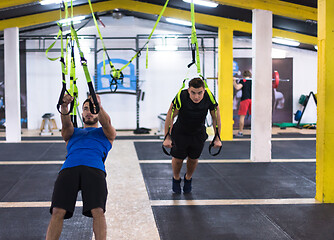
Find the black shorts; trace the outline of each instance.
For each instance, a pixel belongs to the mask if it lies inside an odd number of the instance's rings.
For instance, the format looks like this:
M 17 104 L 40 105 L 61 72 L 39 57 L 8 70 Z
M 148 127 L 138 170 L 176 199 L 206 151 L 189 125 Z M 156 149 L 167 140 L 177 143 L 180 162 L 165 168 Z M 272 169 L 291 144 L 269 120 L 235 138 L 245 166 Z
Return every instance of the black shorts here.
M 205 131 L 201 131 L 201 132 L 195 135 L 189 135 L 183 134 L 178 131 L 173 131 L 174 129 L 173 127 L 172 132 L 172 141 L 173 143 L 171 151 L 171 155 L 176 158 L 180 159 L 184 159 L 188 157 L 192 159 L 198 159 L 200 156 L 202 152 L 204 145 L 205 142 L 208 137 L 207 133 Z
M 102 208 L 105 213 L 106 200 L 108 192 L 107 188 L 106 177 L 106 173 L 99 169 L 86 166 L 76 166 L 78 167 L 67 168 L 63 169 L 59 174 L 56 180 L 52 197 L 52 202 L 50 210 L 51 215 L 54 207 L 65 209 L 66 213 L 64 219 L 67 219 L 72 217 L 75 207 L 78 192 L 81 190 L 82 197 L 83 203 L 83 210 L 82 214 L 88 217 L 92 217 L 91 209 L 98 208 Z

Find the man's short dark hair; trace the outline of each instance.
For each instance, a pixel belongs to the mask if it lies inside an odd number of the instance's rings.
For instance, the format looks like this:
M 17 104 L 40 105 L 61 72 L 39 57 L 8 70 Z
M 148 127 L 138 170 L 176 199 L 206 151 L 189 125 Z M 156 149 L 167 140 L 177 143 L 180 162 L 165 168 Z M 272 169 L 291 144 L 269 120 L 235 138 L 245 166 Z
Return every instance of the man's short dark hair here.
M 90 100 L 88 97 L 84 102 L 83 101 L 82 107 L 82 109 L 87 101 L 89 104 Z
M 200 78 L 194 78 L 188 82 L 190 83 L 188 84 L 189 88 L 191 87 L 198 88 L 202 87 L 205 88 L 204 81 Z
M 252 76 L 252 74 L 249 70 L 245 70 L 243 73 L 243 77 L 247 78 L 245 77 L 247 77 L 251 78 Z

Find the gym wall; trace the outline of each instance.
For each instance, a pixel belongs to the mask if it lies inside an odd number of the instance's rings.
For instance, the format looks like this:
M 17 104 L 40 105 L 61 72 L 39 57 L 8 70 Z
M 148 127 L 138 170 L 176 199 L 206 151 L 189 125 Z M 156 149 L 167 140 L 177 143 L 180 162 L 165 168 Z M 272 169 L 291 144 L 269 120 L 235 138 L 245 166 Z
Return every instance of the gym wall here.
M 140 88 L 145 94 L 144 100 L 140 102 L 140 127 L 159 128 L 160 120 L 156 117 L 162 113 L 166 113 L 173 98 L 181 86 L 183 78 L 196 76 L 196 70 L 194 66 L 188 71 L 187 65 L 191 62 L 191 53 L 184 51 L 150 51 L 148 57 L 148 69 L 146 69 L 146 51 L 144 50 L 139 60 L 139 74 Z M 61 88 L 61 67 L 59 61 L 52 62 L 47 59 L 44 52 L 31 51 L 27 53 L 27 100 L 28 129 L 39 129 L 44 113 L 54 113 L 58 127 L 60 127 L 60 118 L 56 108 Z M 315 52 L 284 47 L 278 47 L 286 50 L 287 56 L 293 59 L 293 112 L 298 109 L 298 100 L 301 94 L 306 94 L 310 91 L 316 92 L 317 56 Z M 136 129 L 136 96 L 129 94 L 111 94 L 101 94 L 103 106 L 110 115 L 114 125 L 118 129 Z M 110 17 L 102 19 L 107 28 L 101 28 L 102 37 L 134 37 L 138 34 L 149 34 L 155 22 L 125 16 L 121 19 L 114 19 Z M 218 75 L 214 71 L 214 53 L 210 50 L 200 54 L 201 62 L 201 68 L 204 69 L 205 77 L 213 77 Z M 191 28 L 172 26 L 160 22 L 154 34 L 191 34 Z M 77 55 L 77 72 L 80 104 L 85 100 L 87 91 L 87 84 Z M 135 48 L 134 40 L 105 40 L 106 48 Z M 118 51 L 109 50 L 110 59 L 119 59 L 130 60 L 135 52 L 130 50 Z M 85 56 L 88 62 L 88 67 L 93 80 L 94 78 L 94 53 L 85 51 Z M 81 35 L 97 34 L 96 27 L 89 24 L 77 33 Z M 234 50 L 234 57 L 251 57 L 251 50 Z M 89 39 L 83 39 L 79 41 L 85 49 L 94 48 L 94 41 Z M 37 40 L 27 41 L 27 49 L 38 49 L 40 44 Z M 242 46 L 247 47 L 251 41 L 234 39 L 235 47 Z M 305 113 L 303 119 L 313 122 L 313 113 Z M 154 39 L 150 42 L 149 47 L 159 44 L 160 39 Z M 213 46 L 213 40 L 205 40 L 205 47 Z M 208 80 L 209 87 L 214 91 L 213 80 Z M 102 52 L 98 52 L 98 63 L 102 62 Z M 177 40 L 183 46 L 187 46 L 187 41 Z M 53 33 L 48 30 L 48 34 L 56 34 L 59 29 L 55 28 Z M 59 56 L 59 53 L 49 53 L 51 57 Z M 212 34 L 198 30 L 197 34 Z M 139 46 L 144 46 L 145 40 L 141 40 Z M 46 45 L 46 48 L 52 43 L 51 39 Z M 136 59 L 132 63 L 136 68 Z M 126 70 L 124 74 L 129 74 L 130 70 Z M 43 30 L 35 34 L 43 34 Z M 97 48 L 101 48 L 100 40 Z M 203 66 L 203 56 L 206 60 Z M 216 57 L 216 66 L 218 66 L 218 61 Z M 60 47 L 58 42 L 55 48 Z M 115 64 L 116 68 L 121 67 Z

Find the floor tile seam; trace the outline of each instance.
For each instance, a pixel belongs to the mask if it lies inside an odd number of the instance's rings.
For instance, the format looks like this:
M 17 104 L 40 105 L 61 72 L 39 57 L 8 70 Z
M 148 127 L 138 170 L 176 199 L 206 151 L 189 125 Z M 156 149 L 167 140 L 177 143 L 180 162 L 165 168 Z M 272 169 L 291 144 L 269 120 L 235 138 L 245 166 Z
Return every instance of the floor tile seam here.
M 59 164 L 63 164 L 64 162 L 64 160 L 56 161 L 52 160 L 48 161 L 43 160 L 40 160 L 36 161 L 0 161 L 0 165 L 48 165 Z
M 64 143 L 64 140 L 23 140 L 19 142 L 14 142 L 0 141 L 0 144 L 13 144 L 28 143 Z
M 273 226 L 281 233 L 285 236 L 290 240 L 293 240 L 293 238 L 285 231 L 281 228 L 279 224 L 274 221 L 274 219 L 270 218 L 262 209 L 261 210 L 259 205 L 255 205 L 254 208 L 254 209 L 258 212 Z
M 25 179 L 28 174 L 29 176 L 29 174 L 34 167 L 34 165 L 30 166 L 22 175 L 20 175 L 16 182 L 12 185 L 5 195 L 0 199 L 1 202 L 3 198 L 4 200 L 6 197 L 15 187 L 16 186 L 24 179 Z
M 29 208 L 46 207 L 50 207 L 51 205 L 51 201 L 29 201 L 11 202 L 1 202 L 0 200 L 0 208 Z M 76 201 L 76 207 L 81 207 L 83 206 L 83 202 L 81 201 Z
M 282 142 L 287 141 L 316 141 L 316 138 L 271 138 L 272 143 L 273 142 L 277 142 L 282 141 Z M 236 139 L 230 140 L 233 142 L 238 142 L 247 141 L 251 142 L 251 138 L 239 138 L 241 139 Z M 228 142 L 227 140 L 226 142 Z
M 277 205 L 311 205 L 322 204 L 314 198 L 283 198 L 279 199 L 279 198 L 275 199 L 271 198 L 272 199 L 212 199 L 190 200 L 150 200 L 150 202 L 152 207 L 167 206 L 256 206 Z
M 286 171 L 291 173 L 291 174 L 295 176 L 300 177 L 308 182 L 309 182 L 315 185 L 316 184 L 315 180 L 313 181 L 308 178 L 308 177 L 303 174 L 301 174 L 291 169 L 286 167 L 286 166 L 279 165 L 279 167 Z
M 232 193 L 237 196 L 247 197 L 250 198 L 250 196 L 248 195 L 246 190 L 239 184 L 238 184 L 234 181 L 229 180 L 229 178 L 225 175 L 224 175 L 214 167 L 213 168 L 212 164 L 208 164 L 209 168 L 218 175 L 220 176 L 220 178 L 219 180 L 223 181 Z
M 55 143 L 53 143 L 49 145 L 40 155 L 37 159 L 38 160 L 42 159 L 43 157 L 44 156 L 45 156 L 47 152 L 51 149 L 54 144 Z
M 304 141 L 302 140 L 309 141 L 316 141 L 316 138 L 310 137 L 306 137 L 308 138 L 271 138 L 271 141 Z M 129 139 L 135 142 L 163 142 L 163 139 Z M 232 142 L 251 141 L 251 138 L 234 138 L 234 139 L 227 141 L 228 140 L 222 142 Z M 209 141 L 205 141 L 209 143 L 211 142 Z M 0 142 L 1 144 L 1 140 Z
M 303 163 L 316 162 L 316 159 L 310 158 L 308 159 L 273 159 L 269 162 L 255 162 L 250 160 L 250 159 L 206 159 L 200 159 L 198 163 L 270 163 L 270 162 L 275 163 L 297 163 L 295 162 Z M 172 160 L 168 160 L 164 159 L 160 160 L 156 159 L 158 160 L 138 160 L 140 164 L 157 164 L 161 163 L 162 164 L 171 163 Z

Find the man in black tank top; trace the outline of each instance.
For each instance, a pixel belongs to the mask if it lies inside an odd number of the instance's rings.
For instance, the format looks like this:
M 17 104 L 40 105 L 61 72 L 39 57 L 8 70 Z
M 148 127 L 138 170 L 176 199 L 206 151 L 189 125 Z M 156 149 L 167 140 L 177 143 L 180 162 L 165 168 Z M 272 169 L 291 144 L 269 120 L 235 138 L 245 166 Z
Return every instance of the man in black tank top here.
M 220 117 L 218 105 L 213 103 L 205 89 L 205 86 L 203 80 L 199 78 L 194 78 L 189 83 L 189 88 L 181 91 L 180 96 L 181 107 L 178 111 L 175 107 L 172 117 L 173 102 L 171 105 L 167 114 L 165 124 L 165 133 L 167 136 L 163 143 L 165 147 L 171 148 L 173 176 L 173 186 L 172 188 L 175 193 L 181 193 L 181 180 L 180 173 L 184 159 L 187 158 L 187 170 L 184 176 L 184 183 L 183 192 L 187 193 L 191 192 L 192 186 L 191 187 L 192 176 L 195 170 L 206 140 L 208 136 L 206 132 L 205 121 L 208 110 L 209 110 L 212 117 L 213 127 L 217 122 L 219 133 L 220 131 Z M 214 147 L 220 147 L 222 144 L 217 136 L 214 142 Z M 179 116 L 178 117 L 174 125 L 173 122 L 175 116 Z M 217 118 L 215 111 L 217 107 Z
M 243 136 L 244 121 L 246 114 L 247 116 L 247 110 L 251 116 L 251 108 L 252 100 L 251 102 L 252 84 L 252 80 L 250 79 L 252 76 L 251 72 L 249 70 L 245 70 L 243 74 L 244 79 L 240 80 L 239 84 L 238 82 L 237 84 L 236 79 L 233 80 L 233 84 L 235 89 L 238 90 L 242 89 L 242 95 L 238 113 L 239 117 L 239 129 L 238 136 Z

